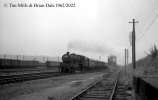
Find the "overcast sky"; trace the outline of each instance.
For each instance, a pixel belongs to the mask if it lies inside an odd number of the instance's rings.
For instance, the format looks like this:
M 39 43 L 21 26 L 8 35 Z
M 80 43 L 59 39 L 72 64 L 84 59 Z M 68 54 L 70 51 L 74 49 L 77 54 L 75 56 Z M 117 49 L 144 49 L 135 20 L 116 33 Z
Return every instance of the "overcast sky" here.
M 106 61 L 107 57 L 112 54 L 116 55 L 118 58 L 118 63 L 123 65 L 124 61 L 124 49 L 128 48 L 130 52 L 130 58 L 131 56 L 131 48 L 129 42 L 129 32 L 132 31 L 132 24 L 128 23 L 134 18 L 140 22 L 136 24 L 136 37 L 137 59 L 144 57 L 149 50 L 154 44 L 158 46 L 158 18 L 152 24 L 152 22 L 158 13 L 158 0 L 1 0 L 0 3 L 0 54 L 16 54 L 23 55 L 21 54 L 30 55 L 58 56 L 61 56 L 68 51 L 75 53 L 82 54 L 91 58 L 98 59 L 100 55 L 102 60 Z M 25 4 L 34 3 L 40 4 L 51 3 L 75 3 L 76 7 L 61 8 L 53 7 L 42 7 L 44 8 L 34 7 L 30 8 L 26 7 L 22 8 L 16 7 L 4 7 L 4 3 L 27 3 Z M 150 24 L 150 26 L 147 32 L 146 30 Z M 141 35 L 145 32 L 145 36 Z

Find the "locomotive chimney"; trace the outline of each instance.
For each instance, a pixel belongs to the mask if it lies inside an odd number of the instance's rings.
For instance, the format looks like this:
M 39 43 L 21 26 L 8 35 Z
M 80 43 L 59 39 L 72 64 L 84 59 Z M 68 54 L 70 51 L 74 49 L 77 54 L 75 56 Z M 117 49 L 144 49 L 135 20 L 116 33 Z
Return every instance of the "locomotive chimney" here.
M 66 53 L 69 55 L 69 52 Z

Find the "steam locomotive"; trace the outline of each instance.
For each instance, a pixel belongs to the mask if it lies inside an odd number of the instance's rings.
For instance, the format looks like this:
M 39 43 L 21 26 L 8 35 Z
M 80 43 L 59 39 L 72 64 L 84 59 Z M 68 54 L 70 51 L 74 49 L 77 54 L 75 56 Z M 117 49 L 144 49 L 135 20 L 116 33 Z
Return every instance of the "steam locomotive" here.
M 62 56 L 62 61 L 64 62 L 60 63 L 60 71 L 63 73 L 71 72 L 72 73 L 77 71 L 81 71 L 95 69 L 103 68 L 107 68 L 107 64 L 104 62 L 96 60 L 89 59 L 89 58 L 82 55 L 79 55 L 72 53 L 71 54 L 68 52 Z

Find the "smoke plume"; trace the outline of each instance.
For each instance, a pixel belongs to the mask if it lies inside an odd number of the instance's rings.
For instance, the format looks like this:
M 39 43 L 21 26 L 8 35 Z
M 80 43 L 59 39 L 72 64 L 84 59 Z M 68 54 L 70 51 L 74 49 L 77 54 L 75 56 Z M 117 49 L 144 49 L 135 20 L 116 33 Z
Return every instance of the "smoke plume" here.
M 88 52 L 101 54 L 106 55 L 112 54 L 116 54 L 116 50 L 111 46 L 110 46 L 107 44 L 102 42 L 100 43 L 93 41 L 87 41 L 89 42 L 80 40 L 73 40 L 75 41 L 70 41 L 67 46 L 68 48 L 68 50 L 75 50 L 84 52 Z

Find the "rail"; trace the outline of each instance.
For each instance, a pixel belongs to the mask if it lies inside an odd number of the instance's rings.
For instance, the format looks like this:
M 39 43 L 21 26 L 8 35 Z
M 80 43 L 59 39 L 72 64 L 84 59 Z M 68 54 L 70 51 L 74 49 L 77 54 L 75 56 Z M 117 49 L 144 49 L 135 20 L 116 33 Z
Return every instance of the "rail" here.
M 82 98 L 86 98 L 85 94 L 89 92 L 87 91 L 91 92 L 88 90 L 90 90 L 102 81 L 103 81 L 104 78 L 100 80 L 91 85 L 82 91 L 71 98 L 69 99 L 72 100 L 80 100 Z M 105 99 L 113 100 L 115 92 L 116 92 L 116 87 L 117 87 L 120 75 L 120 71 L 114 83 L 114 85 L 113 85 L 111 90 L 109 91 L 110 93 L 109 97 L 106 97 L 105 95 L 104 100 Z M 105 77 L 107 78 L 112 74 L 109 74 Z M 95 99 L 95 94 L 94 97 L 91 98 Z M 82 99 L 85 100 L 87 99 Z M 96 98 L 98 98 L 97 96 Z M 102 97 L 99 98 L 102 98 L 103 99 Z M 88 98 L 88 100 L 89 100 L 89 99 Z
M 0 84 L 3 88 L 3 85 L 13 83 L 17 83 L 27 81 L 39 79 L 46 78 L 55 77 L 67 75 L 81 74 L 88 73 L 93 73 L 91 72 L 86 72 L 72 73 L 67 73 L 53 72 L 42 72 L 40 73 L 23 74 L 11 75 L 7 76 L 0 76 Z
M 89 90 L 95 86 L 97 84 L 102 81 L 102 80 L 103 79 L 99 80 L 85 89 L 71 98 L 69 99 L 72 100 L 77 100 L 81 97 Z M 102 77 L 106 77 L 106 78 L 110 76 L 112 74 L 110 73 L 106 74 Z
M 120 75 L 120 71 L 119 73 L 114 86 L 113 89 L 112 94 L 111 92 L 110 100 L 113 100 L 114 94 L 116 90 L 116 86 L 117 87 Z

